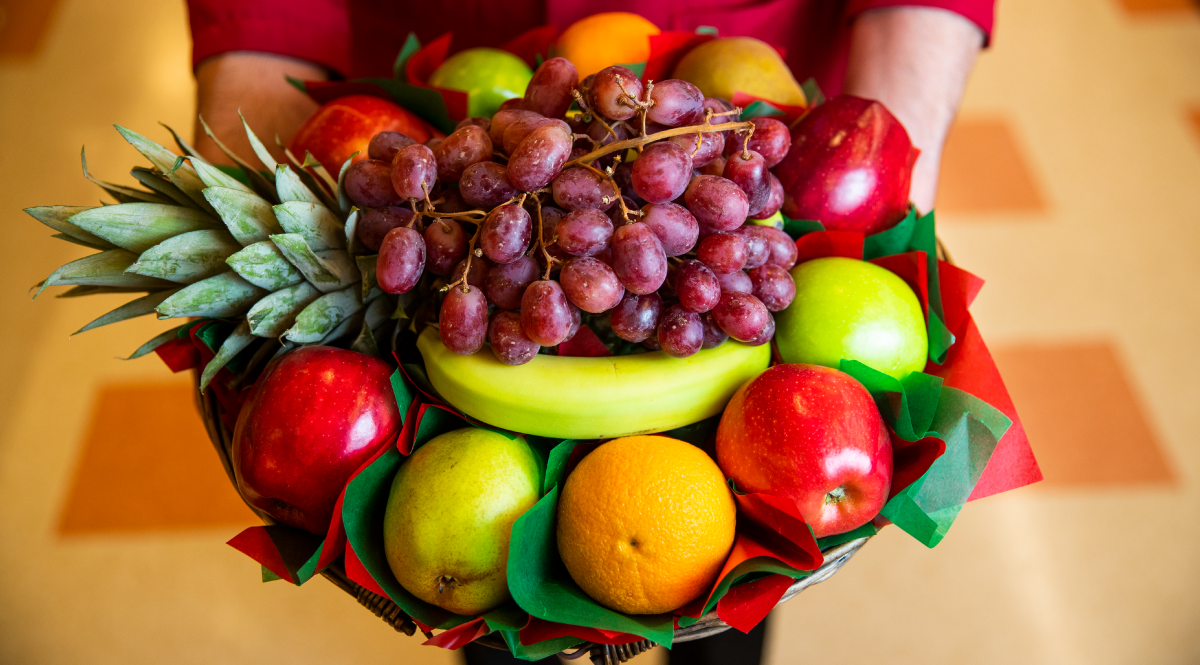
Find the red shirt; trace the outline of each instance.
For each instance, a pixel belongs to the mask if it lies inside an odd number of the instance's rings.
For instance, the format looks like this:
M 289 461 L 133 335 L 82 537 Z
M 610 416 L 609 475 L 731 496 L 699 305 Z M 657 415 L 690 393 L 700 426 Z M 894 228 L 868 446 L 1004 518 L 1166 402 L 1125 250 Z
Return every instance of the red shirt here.
M 211 56 L 230 51 L 260 51 L 292 57 L 320 64 L 341 77 L 391 76 L 393 62 L 410 30 L 426 43 L 449 31 L 454 33 L 453 51 L 476 46 L 498 46 L 528 29 L 550 23 L 561 29 L 601 8 L 588 0 L 446 0 L 414 3 L 373 0 L 188 0 L 194 65 Z M 849 23 L 855 15 L 871 9 L 893 6 L 928 6 L 953 11 L 976 23 L 989 39 L 994 23 L 994 0 L 706 0 L 607 0 L 602 10 L 639 12 L 664 30 L 694 31 L 699 26 L 716 26 L 722 36 L 752 36 L 786 49 L 786 60 L 799 81 L 813 76 L 828 95 L 840 91 L 848 51 Z

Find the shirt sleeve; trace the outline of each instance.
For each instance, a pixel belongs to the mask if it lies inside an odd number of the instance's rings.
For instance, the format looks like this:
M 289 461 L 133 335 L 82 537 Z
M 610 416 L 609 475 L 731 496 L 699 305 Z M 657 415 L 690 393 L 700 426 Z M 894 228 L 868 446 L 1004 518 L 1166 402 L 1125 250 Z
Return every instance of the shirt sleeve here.
M 995 0 L 850 0 L 846 10 L 846 16 L 850 18 L 868 10 L 888 7 L 911 6 L 927 7 L 942 9 L 956 13 L 976 24 L 984 34 L 984 46 L 990 45 L 994 24 L 994 16 Z
M 187 0 L 193 44 L 192 64 L 193 68 L 206 58 L 232 51 L 255 51 L 280 55 L 308 61 L 325 67 L 344 76 L 350 69 L 350 24 L 345 0 Z

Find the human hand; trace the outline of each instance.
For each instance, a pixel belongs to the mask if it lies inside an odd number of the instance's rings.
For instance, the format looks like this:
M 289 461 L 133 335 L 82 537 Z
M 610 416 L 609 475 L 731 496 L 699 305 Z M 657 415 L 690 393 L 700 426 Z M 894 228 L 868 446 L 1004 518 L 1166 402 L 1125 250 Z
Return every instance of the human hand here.
M 983 33 L 975 24 L 958 14 L 940 9 L 907 6 L 872 10 L 859 15 L 852 28 L 850 54 L 844 88 L 845 93 L 881 101 L 905 127 L 914 145 L 922 151 L 913 171 L 910 199 L 921 213 L 933 209 L 936 194 L 941 155 L 946 136 L 956 115 L 966 83 L 983 42 Z

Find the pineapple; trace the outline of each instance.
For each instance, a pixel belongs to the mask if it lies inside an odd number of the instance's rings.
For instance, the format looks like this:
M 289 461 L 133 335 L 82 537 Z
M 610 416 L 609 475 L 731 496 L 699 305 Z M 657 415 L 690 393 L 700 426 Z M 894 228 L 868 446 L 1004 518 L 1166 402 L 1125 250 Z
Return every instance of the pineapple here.
M 183 157 L 135 132 L 117 125 L 117 129 L 154 167 L 135 167 L 131 173 L 145 189 L 100 182 L 89 174 L 85 154 L 81 154 L 84 175 L 117 201 L 97 207 L 51 206 L 30 208 L 25 211 L 57 232 L 54 237 L 100 251 L 60 267 L 36 287 L 36 296 L 50 286 L 73 285 L 60 298 L 105 293 L 143 294 L 82 327 L 78 332 L 153 313 L 160 319 L 202 317 L 236 323 L 201 374 L 201 390 L 236 356 L 245 373 L 297 345 L 349 342 L 352 349 L 379 355 L 376 337 L 383 334 L 397 306 L 374 282 L 375 256 L 365 256 L 354 232 L 358 214 L 335 181 L 308 154 L 301 164 L 288 152 L 289 163 L 278 163 L 242 119 L 255 154 L 269 170 L 260 172 L 216 142 L 242 169 L 249 184 L 206 162 L 172 130 Z M 139 357 L 186 332 L 189 322 L 160 334 L 136 350 L 129 358 Z

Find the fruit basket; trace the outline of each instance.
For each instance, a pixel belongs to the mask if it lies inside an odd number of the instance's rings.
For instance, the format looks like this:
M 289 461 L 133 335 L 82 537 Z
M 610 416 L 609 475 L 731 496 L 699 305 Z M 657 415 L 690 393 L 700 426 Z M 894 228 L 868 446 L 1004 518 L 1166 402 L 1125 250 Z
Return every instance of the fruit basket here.
M 327 580 L 354 598 L 360 604 L 396 630 L 411 637 L 416 634 L 418 627 L 394 602 L 359 585 L 348 577 L 342 564 L 332 564 L 321 573 Z M 196 391 L 197 407 L 201 414 L 214 449 L 231 483 L 236 484 L 231 460 L 233 433 L 220 416 L 220 406 L 212 393 Z M 871 537 L 862 537 L 823 550 L 825 562 L 809 575 L 791 584 L 778 602 L 782 604 L 812 585 L 825 581 L 840 569 Z M 646 639 L 627 644 L 610 645 L 585 642 L 575 647 L 575 654 L 586 654 L 595 665 L 616 665 L 656 646 Z M 729 629 L 729 625 L 722 621 L 714 611 L 706 614 L 696 623 L 675 632 L 674 642 L 687 642 L 711 636 Z M 500 650 L 508 650 L 503 640 L 489 636 L 477 639 L 478 643 Z M 274 520 L 251 505 L 247 504 L 266 524 L 274 524 Z M 198 387 L 200 374 L 193 371 L 195 381 Z
M 534 31 L 507 46 L 508 76 L 528 65 L 523 95 L 504 101 L 449 85 L 477 52 L 448 57 L 448 36 L 422 48 L 412 37 L 397 63 L 397 79 L 296 84 L 323 104 L 276 159 L 247 124 L 247 137 L 264 171 L 218 144 L 237 167 L 215 167 L 175 133 L 178 153 L 126 128 L 117 129 L 153 166 L 132 171 L 141 188 L 96 181 L 116 202 L 98 207 L 50 206 L 27 210 L 65 240 L 99 251 L 57 269 L 37 287 L 72 286 L 66 297 L 103 293 L 143 293 L 80 331 L 151 313 L 185 322 L 145 343 L 130 357 L 157 354 L 173 372 L 192 371 L 207 431 L 230 481 L 263 522 L 228 541 L 260 565 L 262 580 L 296 584 L 322 575 L 397 630 L 450 650 L 477 641 L 530 661 L 556 654 L 620 663 L 648 649 L 757 626 L 772 608 L 829 577 L 888 523 L 931 548 L 941 540 L 966 503 L 1040 478 L 1015 411 L 968 309 L 983 282 L 952 263 L 938 242 L 934 214 L 919 215 L 906 200 L 915 151 L 900 123 L 879 102 L 843 96 L 828 100 L 781 69 L 779 93 L 705 90 L 669 72 L 705 72 L 696 62 L 713 35 L 660 34 L 645 63 L 607 66 L 585 77 L 564 57 L 544 58 L 547 31 Z M 756 58 L 779 58 L 759 42 Z

